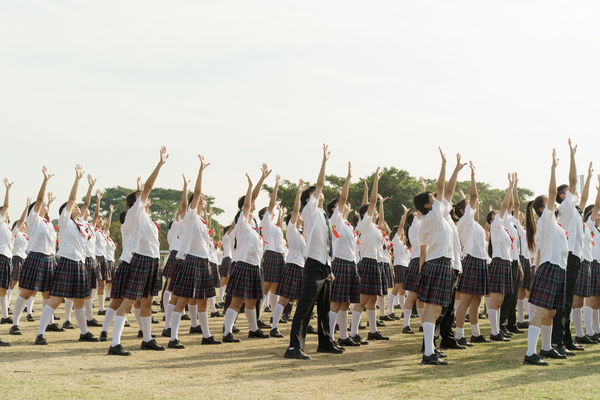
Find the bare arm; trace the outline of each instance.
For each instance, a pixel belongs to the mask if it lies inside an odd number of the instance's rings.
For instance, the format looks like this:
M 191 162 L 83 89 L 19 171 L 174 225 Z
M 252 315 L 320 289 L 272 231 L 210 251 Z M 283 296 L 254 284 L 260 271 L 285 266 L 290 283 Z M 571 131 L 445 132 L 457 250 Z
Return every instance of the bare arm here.
M 403 232 L 404 230 L 409 209 L 404 205 L 402 205 L 403 210 L 403 214 L 400 221 L 398 229 L 398 232 Z
M 275 183 L 272 194 L 271 195 L 269 204 L 268 209 L 269 215 L 271 219 L 273 218 L 274 214 L 275 204 L 276 206 L 277 195 L 278 189 L 280 185 L 280 175 L 276 175 Z
M 68 201 L 65 208 L 67 212 L 71 213 L 77 199 L 78 184 L 80 179 L 82 178 L 84 173 L 82 168 L 79 164 L 75 166 L 75 171 L 76 173 L 75 178 L 69 197 Z
M 109 215 L 107 221 L 106 226 L 104 230 L 105 234 L 107 237 L 110 236 L 110 227 L 112 223 L 112 218 L 114 211 L 114 206 L 111 204 L 109 207 Z
M 590 162 L 586 179 L 582 192 L 580 200 L 580 209 L 583 210 L 585 209 L 589 196 L 590 183 L 593 172 L 592 162 Z
M 366 179 L 363 180 L 364 185 L 363 196 L 361 206 L 363 206 L 367 204 L 369 199 L 368 184 Z
M 290 221 L 290 223 L 295 224 L 296 224 L 297 218 L 300 210 L 301 200 L 301 196 L 302 192 L 304 189 L 304 183 L 302 179 L 300 179 L 298 185 L 298 189 L 296 194 L 294 203 L 294 207 Z
M 317 181 L 315 190 L 312 195 L 318 200 L 325 185 L 325 169 L 327 161 L 330 155 L 330 150 L 329 152 L 328 147 L 325 143 L 323 146 L 323 155 L 321 167 Z
M 202 193 L 202 178 L 204 169 L 211 163 L 206 163 L 204 158 L 202 155 L 198 155 L 200 162 L 200 166 L 198 172 L 197 179 L 195 184 L 194 193 L 193 199 L 190 205 L 191 209 L 197 209 L 199 203 L 201 199 Z M 199 211 L 201 210 L 196 210 Z
M 591 218 L 594 223 L 596 223 L 597 219 L 598 212 L 600 211 L 600 175 L 598 175 L 598 179 L 597 194 L 594 205 L 591 215 Z
M 388 199 L 386 198 L 384 198 L 380 195 L 378 195 L 379 201 L 379 215 L 378 226 L 381 228 L 383 228 L 385 224 L 384 206 L 384 202 Z
M 471 180 L 470 195 L 470 199 L 469 203 L 472 209 L 475 210 L 477 205 L 478 199 L 478 194 L 476 182 L 475 177 L 475 171 L 474 166 L 472 160 L 471 162 L 470 160 L 469 165 L 471 172 Z
M 14 182 L 9 182 L 7 178 L 4 178 L 4 182 L 6 190 L 5 195 L 3 208 L 0 211 L 1 215 L 4 217 L 6 214 L 9 206 L 10 192 L 11 189 Z
M 166 162 L 169 156 L 167 153 L 167 150 L 165 146 L 162 146 L 160 150 L 160 159 L 157 165 L 151 174 L 148 178 L 143 186 L 141 197 L 141 201 L 145 204 L 148 200 L 149 196 L 161 168 Z
M 569 182 L 569 190 L 572 194 L 576 195 L 577 180 L 577 171 L 576 167 L 575 156 L 577 148 L 577 145 L 573 146 L 570 138 L 568 142 L 569 143 L 570 153 L 570 159 Z
M 95 227 L 97 223 L 99 217 L 101 200 L 103 196 L 101 192 L 98 189 L 97 193 L 96 191 L 97 201 L 93 219 L 92 223 Z
M 444 197 L 448 202 L 452 203 L 452 199 L 454 195 L 457 179 L 458 173 L 467 163 L 461 163 L 461 158 L 460 154 L 457 154 L 456 157 L 457 162 L 452 174 L 445 188 L 444 193 Z
M 259 194 L 262 186 L 265 180 L 270 174 L 273 170 L 269 170 L 266 163 L 263 163 L 262 166 L 261 173 L 261 177 L 259 180 L 252 193 L 252 201 L 255 201 Z
M 92 176 L 88 174 L 88 189 L 86 195 L 84 204 L 81 210 L 82 214 L 88 209 L 91 202 L 91 196 L 93 188 L 96 182 L 96 180 L 92 178 Z
M 22 213 L 18 222 L 18 229 L 22 231 L 24 228 L 25 223 L 25 219 L 27 215 L 28 210 L 31 204 L 31 199 L 29 198 L 27 198 L 26 205 Z
M 352 163 L 348 162 L 348 169 L 346 179 L 338 200 L 338 205 L 340 212 L 344 213 L 344 209 L 347 202 L 351 177 L 351 164 Z
M 513 184 L 512 179 L 512 175 L 508 174 L 509 185 L 506 191 L 505 196 L 502 203 L 500 213 L 500 218 L 503 218 L 505 213 L 506 213 L 509 208 L 512 197 L 512 186 Z
M 515 172 L 513 175 L 513 193 L 512 197 L 514 204 L 514 214 L 515 218 L 519 218 L 520 205 L 520 201 L 518 193 L 518 174 Z
M 421 271 L 423 265 L 424 265 L 426 258 L 427 254 L 427 250 L 428 246 L 426 245 L 421 245 L 420 248 L 421 249 L 420 252 L 419 267 L 419 271 Z
M 547 208 L 551 211 L 555 210 L 555 199 L 557 194 L 556 179 L 556 168 L 558 161 L 556 157 L 556 150 L 553 148 L 552 159 L 551 174 L 549 186 L 549 196 L 547 204 Z
M 48 173 L 46 166 L 42 166 L 42 170 L 44 178 L 36 199 L 36 203 L 34 207 L 34 212 L 38 213 L 41 207 L 45 197 L 46 187 L 47 187 L 47 183 L 49 180 L 53 175 Z
M 248 182 L 248 188 L 245 197 L 242 212 L 244 216 L 247 220 L 249 219 L 251 206 L 252 202 L 252 198 L 251 200 L 253 186 L 252 182 L 248 174 L 246 174 L 246 175 Z
M 368 211 L 367 210 L 368 215 L 373 216 L 377 204 L 378 192 L 378 183 L 380 176 L 380 167 L 378 167 L 375 174 L 373 186 L 371 189 L 371 193 L 369 202 Z
M 182 174 L 183 181 L 182 196 L 179 208 L 176 217 L 178 217 L 182 218 L 186 211 L 188 206 L 188 185 L 189 183 L 185 176 Z
M 436 186 L 436 199 L 441 202 L 443 200 L 445 183 L 446 167 L 446 158 L 444 154 L 441 149 L 442 148 L 438 148 L 442 159 L 440 173 Z

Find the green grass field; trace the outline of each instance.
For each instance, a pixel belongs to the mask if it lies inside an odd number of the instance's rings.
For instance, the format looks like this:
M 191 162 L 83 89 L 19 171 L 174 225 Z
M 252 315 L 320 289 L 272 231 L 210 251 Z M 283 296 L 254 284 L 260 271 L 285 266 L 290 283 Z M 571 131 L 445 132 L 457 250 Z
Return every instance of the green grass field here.
M 247 322 L 242 314 L 238 320 L 241 343 L 216 346 L 202 346 L 198 335 L 188 336 L 189 321 L 182 321 L 179 338 L 186 346 L 185 350 L 167 350 L 163 352 L 140 351 L 135 318 L 131 315 L 132 328 L 125 328 L 122 345 L 133 352 L 131 357 L 107 356 L 108 343 L 77 343 L 79 329 L 58 333 L 47 333 L 48 346 L 33 346 L 39 322 L 21 322 L 23 336 L 8 336 L 9 325 L 0 326 L 1 338 L 12 342 L 12 347 L 0 348 L 0 398 L 51 399 L 180 399 L 185 398 L 234 399 L 388 399 L 461 398 L 510 399 L 531 398 L 554 399 L 600 399 L 600 345 L 588 346 L 586 350 L 567 360 L 552 361 L 549 367 L 524 366 L 522 362 L 526 346 L 526 333 L 508 343 L 479 344 L 469 350 L 447 350 L 449 367 L 420 366 L 420 334 L 403 335 L 401 321 L 389 323 L 382 331 L 391 337 L 391 341 L 372 343 L 364 347 L 348 349 L 345 354 L 337 356 L 316 353 L 316 336 L 308 336 L 306 350 L 313 358 L 307 361 L 289 360 L 282 358 L 288 339 L 247 339 Z M 210 319 L 211 330 L 217 337 L 221 336 L 222 318 Z M 283 334 L 288 335 L 291 323 L 279 326 Z M 483 334 L 490 335 L 486 319 L 481 324 Z M 153 326 L 154 333 L 159 334 L 163 323 Z M 41 300 L 35 306 L 38 318 L 41 310 Z M 159 337 L 156 341 L 166 345 L 168 339 Z M 98 336 L 101 328 L 90 328 Z M 57 315 L 64 317 L 61 306 Z M 160 312 L 154 318 L 163 319 Z M 264 314 L 266 322 L 271 314 Z M 413 329 L 418 324 L 414 318 Z

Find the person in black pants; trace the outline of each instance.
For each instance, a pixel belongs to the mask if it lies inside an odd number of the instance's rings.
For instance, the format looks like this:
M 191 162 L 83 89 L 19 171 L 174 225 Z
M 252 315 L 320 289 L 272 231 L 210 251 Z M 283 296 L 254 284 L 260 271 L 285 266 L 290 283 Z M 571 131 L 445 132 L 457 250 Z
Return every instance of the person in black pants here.
M 513 291 L 509 294 L 505 295 L 501 308 L 500 315 L 500 329 L 506 336 L 506 332 L 517 333 L 524 333 L 516 325 L 516 308 L 518 297 L 518 286 L 522 270 L 518 260 L 513 260 L 511 263 L 511 279 Z
M 452 326 L 454 322 L 455 316 L 455 310 L 456 284 L 458 279 L 459 271 L 453 268 L 453 277 L 454 281 L 452 289 L 452 295 L 450 304 L 442 309 L 442 314 L 436 323 L 439 327 L 439 333 L 441 338 L 440 345 L 442 349 L 465 349 L 466 347 L 459 344 L 456 339 Z
M 302 216 L 304 223 L 304 231 L 307 243 L 306 250 L 307 259 L 304 268 L 301 294 L 294 315 L 290 337 L 290 344 L 284 355 L 285 358 L 300 359 L 309 359 L 310 357 L 304 353 L 305 340 L 313 308 L 316 302 L 318 318 L 318 337 L 319 343 L 317 351 L 338 354 L 343 353 L 344 349 L 338 347 L 330 336 L 329 321 L 328 316 L 330 305 L 330 293 L 332 277 L 329 258 L 332 254 L 332 234 L 329 221 L 322 207 L 324 198 L 322 192 L 325 182 L 325 166 L 330 154 L 327 145 L 323 145 L 323 156 L 321 168 L 316 186 L 311 186 L 302 193 L 301 201 L 303 206 Z

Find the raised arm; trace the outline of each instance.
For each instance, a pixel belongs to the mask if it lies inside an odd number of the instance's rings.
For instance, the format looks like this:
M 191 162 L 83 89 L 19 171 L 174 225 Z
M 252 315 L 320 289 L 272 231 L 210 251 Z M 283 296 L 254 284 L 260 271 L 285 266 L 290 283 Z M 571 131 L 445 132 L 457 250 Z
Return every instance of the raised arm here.
M 96 206 L 95 210 L 92 224 L 94 225 L 92 226 L 96 226 L 99 217 L 100 212 L 100 208 L 101 200 L 103 196 L 101 192 L 98 189 L 96 192 L 97 199 Z
M 266 163 L 262 164 L 261 172 L 261 176 L 259 180 L 252 193 L 252 201 L 256 200 L 260 192 L 262 186 L 266 178 L 271 174 L 272 170 L 269 170 Z
M 368 189 L 369 191 L 367 180 L 365 179 L 363 180 L 364 186 L 362 201 L 361 206 L 363 206 L 367 204 L 369 199 L 369 194 Z
M 454 195 L 457 179 L 458 173 L 467 163 L 461 163 L 461 155 L 457 153 L 456 158 L 456 165 L 450 178 L 445 188 L 444 194 L 444 198 L 450 203 L 452 203 L 452 199 Z
M 282 225 L 283 221 L 283 216 L 284 210 L 280 203 L 278 206 L 278 211 L 277 226 L 279 226 L 280 228 L 284 225 Z
M 104 231 L 106 236 L 110 236 L 110 227 L 112 222 L 112 218 L 114 211 L 114 207 L 111 203 L 111 205 L 109 205 L 109 215 L 107 220 L 106 223 Z
M 247 220 L 249 220 L 252 201 L 253 201 L 251 197 L 252 195 L 253 184 L 248 174 L 246 174 L 247 179 L 248 183 L 248 188 L 245 197 L 242 211 L 244 216 Z
M 183 218 L 183 216 L 187 210 L 188 204 L 188 185 L 189 183 L 184 174 L 182 174 L 183 182 L 182 196 L 179 208 L 176 217 Z
M 471 179 L 470 196 L 469 203 L 472 209 L 475 210 L 477 205 L 478 199 L 478 194 L 476 182 L 475 177 L 475 169 L 472 161 L 470 161 L 469 164 L 470 169 L 471 173 Z
M 274 215 L 274 211 L 276 204 L 278 189 L 280 185 L 280 175 L 276 175 L 275 184 L 273 190 L 271 194 L 268 210 L 270 218 L 273 219 Z
M 352 163 L 348 162 L 348 169 L 346 179 L 344 183 L 344 185 L 340 193 L 339 199 L 338 201 L 338 205 L 340 212 L 344 213 L 344 209 L 347 202 L 351 177 L 351 164 Z
M 14 182 L 9 182 L 7 178 L 4 178 L 4 182 L 6 190 L 5 193 L 4 204 L 3 206 L 0 210 L 0 214 L 1 214 L 3 218 L 6 214 L 9 206 L 10 192 L 11 189 Z
M 590 183 L 593 172 L 593 169 L 592 162 L 590 162 L 586 179 L 582 192 L 579 205 L 581 210 L 584 210 L 586 206 L 589 196 Z
M 373 185 L 371 189 L 371 193 L 369 202 L 368 211 L 367 210 L 368 215 L 373 216 L 377 204 L 378 192 L 378 184 L 380 176 L 380 167 L 378 167 L 375 174 L 374 181 Z
M 426 190 L 426 184 L 425 180 L 422 176 L 420 177 L 419 178 L 419 183 L 421 188 L 421 192 L 425 192 Z
M 167 150 L 165 146 L 162 146 L 160 150 L 160 157 L 159 161 L 157 165 L 151 174 L 148 178 L 143 186 L 141 197 L 141 202 L 146 203 L 149 197 L 151 191 L 162 166 L 165 164 L 169 156 L 167 153 Z
M 83 176 L 84 172 L 80 164 L 75 165 L 75 179 L 69 196 L 68 201 L 65 208 L 67 212 L 71 213 L 74 206 L 76 202 L 77 198 L 78 185 L 80 180 Z
M 550 211 L 554 211 L 556 206 L 555 205 L 555 201 L 557 193 L 556 180 L 556 167 L 558 163 L 558 160 L 556 156 L 556 151 L 557 150 L 553 149 L 552 158 L 551 173 L 549 187 L 549 195 L 547 203 L 547 207 Z
M 408 213 L 409 209 L 403 204 L 402 206 L 403 210 L 403 213 L 399 224 L 398 231 L 399 232 L 404 232 L 404 228 L 405 226 Z
M 88 209 L 91 202 L 91 197 L 93 188 L 96 182 L 96 179 L 93 179 L 91 175 L 88 174 L 87 179 L 88 177 L 88 189 L 86 195 L 84 204 L 81 210 L 82 215 L 87 209 Z
M 436 198 L 439 202 L 443 201 L 444 195 L 445 180 L 446 170 L 446 158 L 442 150 L 438 147 L 441 157 L 441 166 L 440 173 L 436 186 Z
M 21 215 L 17 225 L 19 230 L 23 231 L 25 223 L 25 219 L 27 215 L 28 210 L 31 204 L 31 199 L 29 198 L 27 198 L 26 205 Z
M 520 201 L 518 193 L 518 174 L 515 172 L 513 175 L 513 192 L 512 197 L 514 205 L 514 217 L 518 219 L 519 218 L 520 206 Z
M 194 189 L 194 193 L 192 201 L 190 205 L 191 209 L 197 209 L 199 203 L 201 199 L 202 193 L 202 182 L 203 172 L 211 163 L 207 163 L 202 155 L 198 155 L 200 162 L 197 178 Z M 201 210 L 196 210 L 199 211 Z
M 323 144 L 323 155 L 321 167 L 317 181 L 315 190 L 312 195 L 318 200 L 325 185 L 325 170 L 326 164 L 330 155 L 327 144 Z
M 384 206 L 384 202 L 388 199 L 384 198 L 380 195 L 378 195 L 379 203 L 379 214 L 378 227 L 383 228 L 385 224 Z
M 513 183 L 512 178 L 512 176 L 509 172 L 508 177 L 509 185 L 506 191 L 503 201 L 501 205 L 500 216 L 500 218 L 503 218 L 505 213 L 508 211 L 512 198 Z
M 34 208 L 34 212 L 38 213 L 44 201 L 47 184 L 48 180 L 54 175 L 48 173 L 46 166 L 42 166 L 43 177 L 44 175 L 43 181 L 37 196 L 36 201 Z
M 600 211 L 600 174 L 596 177 L 598 178 L 597 195 L 595 201 L 594 206 L 592 210 L 591 217 L 594 224 L 596 223 L 597 219 L 598 212 Z
M 300 179 L 298 185 L 297 193 L 296 193 L 292 215 L 290 221 L 292 224 L 296 224 L 297 218 L 300 210 L 301 202 L 301 195 L 304 189 L 304 183 L 302 179 Z
M 569 190 L 572 194 L 576 195 L 577 181 L 577 171 L 576 167 L 575 156 L 577 149 L 577 145 L 573 146 L 570 138 L 568 141 L 570 150 L 570 158 L 569 181 Z

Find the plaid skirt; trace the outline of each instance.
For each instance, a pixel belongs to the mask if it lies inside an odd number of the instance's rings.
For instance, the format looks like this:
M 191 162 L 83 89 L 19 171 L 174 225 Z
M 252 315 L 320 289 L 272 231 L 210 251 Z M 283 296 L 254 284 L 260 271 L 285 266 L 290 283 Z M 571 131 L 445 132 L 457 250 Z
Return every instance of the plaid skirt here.
M 600 296 L 600 265 L 597 261 L 593 261 L 591 264 L 591 285 L 592 289 L 591 296 Z
M 61 257 L 56 266 L 52 286 L 50 290 L 50 295 L 53 296 L 71 299 L 82 299 L 90 295 L 91 293 L 88 271 L 83 262 L 71 260 L 65 257 Z
M 106 258 L 103 256 L 96 256 L 96 260 L 98 265 L 99 274 L 100 278 L 99 279 L 103 281 L 107 281 L 110 280 L 108 265 Z
M 5 289 L 9 289 L 11 282 L 11 259 L 3 255 L 0 255 L 0 288 Z
M 24 263 L 24 259 L 18 256 L 13 256 L 11 262 L 11 281 L 19 281 L 22 268 Z
M 164 267 L 163 266 L 162 274 L 164 278 L 172 278 L 172 274 L 174 266 L 177 261 L 176 257 L 178 252 L 177 250 L 171 250 L 168 257 Z
M 512 275 L 512 271 L 511 262 L 497 257 L 492 259 L 488 269 L 489 283 L 489 293 L 501 293 L 508 294 L 513 292 Z
M 574 294 L 583 297 L 589 297 L 592 295 L 591 272 L 591 263 L 588 261 L 582 260 L 575 289 Z
M 211 272 L 211 276 L 213 281 L 213 285 L 215 289 L 220 287 L 220 277 L 217 264 L 213 262 L 209 263 Z
M 358 273 L 360 278 L 360 294 L 382 296 L 384 292 L 384 285 L 383 268 L 375 259 L 367 258 L 362 258 L 357 266 Z
M 151 296 L 157 296 L 162 286 L 162 281 L 160 267 L 160 259 L 141 255 L 137 253 L 134 253 L 131 260 L 122 290 L 123 298 L 137 301 Z
M 408 291 L 414 292 L 416 293 L 418 289 L 419 275 L 420 277 L 419 269 L 419 265 L 420 259 L 416 257 L 411 259 L 407 270 L 405 276 L 404 285 L 404 289 Z
M 426 261 L 422 267 L 418 285 L 417 294 L 418 299 L 425 303 L 434 304 L 443 306 L 447 306 L 451 303 L 453 284 L 454 280 L 451 265 L 451 259 L 442 257 L 434 260 Z
M 331 290 L 331 302 L 344 303 L 360 303 L 360 289 L 361 285 L 360 278 L 358 273 L 357 266 L 355 262 L 337 258 L 332 261 L 332 273 L 335 278 L 332 283 Z
M 404 284 L 406 277 L 408 268 L 407 267 L 407 266 L 398 265 L 394 265 L 394 283 L 397 284 Z
M 108 279 L 105 281 L 108 283 L 112 283 L 113 278 L 115 271 L 115 263 L 114 261 L 106 260 L 107 266 L 108 275 Z
M 394 287 L 394 278 L 392 269 L 389 263 L 385 262 L 387 263 L 383 263 L 383 271 L 384 281 L 385 283 L 384 288 L 391 289 Z
M 219 267 L 219 273 L 222 279 L 223 278 L 228 278 L 230 274 L 231 266 L 231 258 L 229 257 L 224 257 L 222 260 L 221 264 Z
M 519 283 L 519 287 L 522 288 L 529 290 L 531 286 L 531 267 L 529 259 L 525 257 L 521 256 L 520 257 L 520 261 L 522 266 L 523 272 L 523 278 Z
M 93 289 L 97 288 L 97 284 L 99 277 L 99 268 L 95 258 L 91 257 L 86 257 L 85 259 L 85 263 L 84 263 L 88 273 L 89 278 L 90 288 Z
M 457 292 L 479 295 L 485 295 L 489 294 L 488 269 L 487 260 L 477 258 L 467 255 L 462 262 L 463 270 L 462 274 L 459 275 L 457 287 Z
M 110 295 L 110 299 L 124 299 L 123 295 L 125 286 L 129 272 L 130 264 L 124 261 L 120 261 L 119 265 L 112 276 L 112 283 Z
M 23 289 L 39 292 L 49 291 L 51 287 L 56 263 L 55 255 L 47 255 L 37 252 L 30 252 L 27 256 L 23 265 L 19 281 L 19 287 Z
M 211 268 L 207 258 L 203 258 L 190 255 L 187 255 L 181 264 L 178 271 L 177 277 L 172 278 L 171 285 L 173 294 L 178 297 L 194 299 L 206 299 L 215 296 L 215 291 Z
M 229 280 L 227 286 L 226 292 L 233 297 L 249 300 L 260 300 L 263 295 L 262 289 L 263 283 L 258 266 L 253 265 L 240 261 L 238 261 L 233 264 Z
M 281 275 L 281 279 L 276 290 L 276 295 L 290 299 L 299 299 L 301 292 L 303 275 L 304 269 L 296 264 L 286 263 L 283 268 Z
M 270 251 L 265 251 L 262 260 L 261 265 L 263 277 L 263 282 L 269 282 L 278 283 L 280 280 L 282 270 L 285 263 L 283 254 Z
M 533 282 L 533 278 L 535 275 L 536 270 L 536 266 L 535 265 L 531 265 L 530 270 L 530 285 L 528 289 L 530 292 L 532 287 Z
M 529 298 L 529 303 L 550 310 L 557 310 L 564 309 L 566 297 L 566 271 L 555 265 L 545 261 L 538 269 L 532 280 L 532 289 Z

